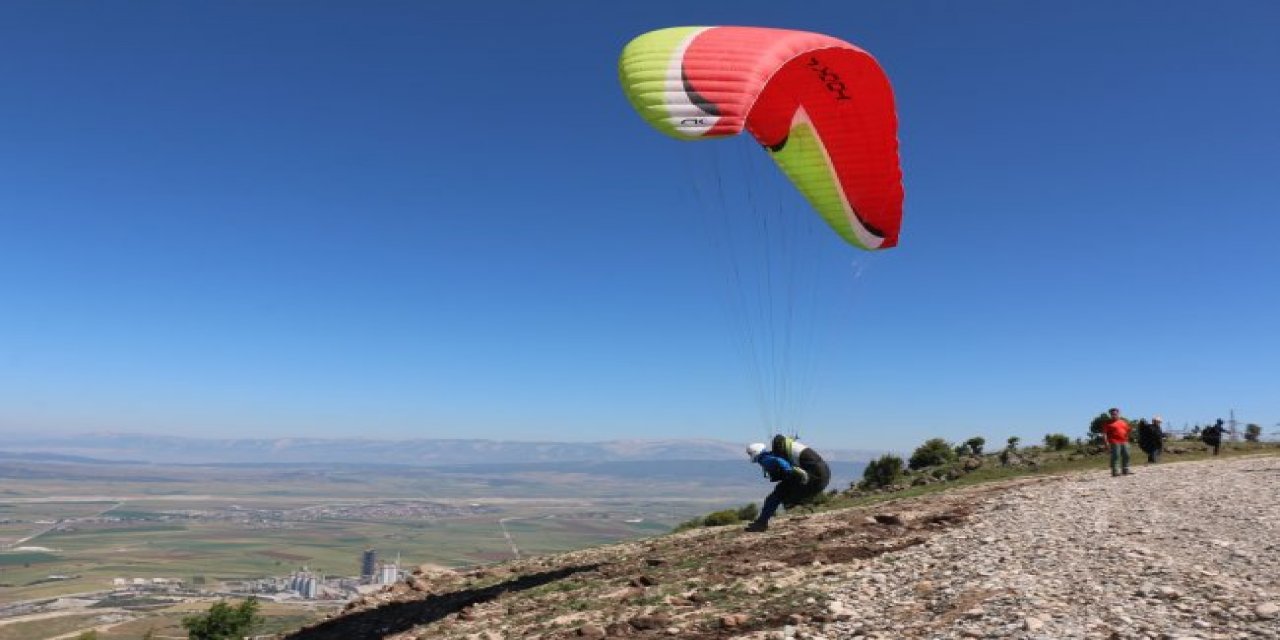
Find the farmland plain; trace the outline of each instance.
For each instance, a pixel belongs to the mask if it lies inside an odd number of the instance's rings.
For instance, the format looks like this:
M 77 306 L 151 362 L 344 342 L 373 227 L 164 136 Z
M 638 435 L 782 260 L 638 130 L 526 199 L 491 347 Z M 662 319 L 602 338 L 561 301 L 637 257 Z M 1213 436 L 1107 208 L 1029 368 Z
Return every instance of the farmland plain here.
M 459 568 L 661 534 L 692 516 L 761 499 L 768 487 L 751 467 L 739 461 L 659 463 L 643 462 L 470 465 L 447 467 L 294 464 L 198 465 L 108 464 L 0 460 L 0 640 L 50 638 L 94 627 L 103 639 L 138 637 L 153 628 L 157 637 L 182 637 L 180 619 L 254 580 L 283 577 L 304 568 L 321 575 L 356 577 L 362 551 L 375 548 L 381 561 L 399 558 L 402 567 L 430 564 Z M 341 599 L 322 599 L 272 603 L 266 610 L 269 626 L 293 627 L 341 606 Z M 111 593 L 138 582 L 152 583 L 183 584 L 182 593 L 143 607 L 113 608 Z M 837 465 L 837 484 L 858 470 Z
M 456 567 L 504 560 L 518 553 L 544 553 L 660 533 L 680 520 L 723 503 L 749 499 L 750 492 L 720 483 L 708 487 L 697 481 L 657 483 L 579 468 L 451 469 L 388 468 L 306 469 L 257 465 L 244 467 L 88 468 L 84 465 L 42 464 L 44 472 L 63 466 L 64 475 L 23 479 L 20 472 L 6 474 L 0 506 L 0 603 L 109 588 L 113 578 L 169 578 L 208 583 L 286 574 L 302 567 L 334 575 L 357 575 L 360 551 L 374 547 L 384 560 L 399 554 L 405 564 L 430 563 Z

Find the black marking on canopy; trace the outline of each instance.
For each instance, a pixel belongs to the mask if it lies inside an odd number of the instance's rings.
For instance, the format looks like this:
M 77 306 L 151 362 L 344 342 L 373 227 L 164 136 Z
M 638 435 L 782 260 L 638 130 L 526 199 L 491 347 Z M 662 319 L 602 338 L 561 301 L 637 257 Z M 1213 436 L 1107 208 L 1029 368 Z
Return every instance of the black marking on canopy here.
M 851 209 L 864 229 L 877 238 L 884 240 L 886 236 L 883 231 L 866 221 L 851 204 Z
M 700 110 L 709 115 L 716 116 L 720 116 L 721 112 L 717 105 L 702 96 L 695 90 L 691 84 L 686 71 L 682 65 L 681 69 L 683 89 L 691 103 L 698 107 Z

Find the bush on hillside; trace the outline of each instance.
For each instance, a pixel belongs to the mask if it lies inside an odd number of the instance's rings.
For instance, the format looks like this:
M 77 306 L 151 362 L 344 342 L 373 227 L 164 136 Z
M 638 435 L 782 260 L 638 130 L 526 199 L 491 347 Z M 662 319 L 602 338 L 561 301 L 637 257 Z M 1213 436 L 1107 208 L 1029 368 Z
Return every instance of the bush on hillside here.
M 983 452 L 983 448 L 985 444 L 985 439 L 981 437 L 974 437 L 967 440 L 965 444 L 971 454 L 975 456 L 981 456 Z
M 915 450 L 909 460 L 908 465 L 910 469 L 915 470 L 944 464 L 954 461 L 957 456 L 951 445 L 941 437 L 928 440 Z
M 731 525 L 741 522 L 755 520 L 759 514 L 759 508 L 754 502 L 739 508 L 716 511 L 703 516 L 693 518 L 677 525 L 672 531 L 677 532 L 703 527 L 711 527 Z
M 1104 440 L 1104 426 L 1113 421 L 1108 412 L 1103 412 L 1091 420 L 1089 427 L 1089 437 L 1092 444 L 1102 443 Z
M 704 522 L 703 517 L 699 516 L 680 523 L 672 530 L 675 532 L 679 532 L 697 528 L 704 526 Z
M 730 525 L 739 523 L 741 520 L 736 509 L 730 509 L 713 512 L 707 515 L 703 519 L 703 526 L 709 527 Z
M 1255 443 L 1259 442 L 1262 431 L 1260 425 L 1251 423 L 1246 426 L 1244 437 L 1246 441 Z
M 862 484 L 865 489 L 877 489 L 887 487 L 895 484 L 902 474 L 903 468 L 903 461 L 900 457 L 890 454 L 886 454 L 878 459 L 871 461 L 864 470 Z
M 1066 449 L 1071 446 L 1072 442 L 1068 436 L 1058 433 L 1044 435 L 1044 443 L 1047 448 L 1054 451 L 1061 451 Z
M 1016 436 L 1008 437 L 1006 448 L 1012 452 L 1017 450 L 1017 447 L 1020 442 L 1020 438 Z
M 257 615 L 260 605 L 257 599 L 250 597 L 234 607 L 226 602 L 221 600 L 213 604 L 208 613 L 184 617 L 181 624 L 189 633 L 189 640 L 236 640 L 252 634 L 252 629 L 262 623 L 262 618 Z

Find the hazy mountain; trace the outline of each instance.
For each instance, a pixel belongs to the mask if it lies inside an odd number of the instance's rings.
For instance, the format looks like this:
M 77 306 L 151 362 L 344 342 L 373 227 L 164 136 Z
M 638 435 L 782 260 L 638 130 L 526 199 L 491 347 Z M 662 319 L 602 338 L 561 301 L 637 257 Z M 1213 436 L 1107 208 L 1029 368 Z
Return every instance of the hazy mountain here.
M 81 456 L 42 452 L 14 452 L 0 451 L 0 461 L 41 462 L 59 462 L 63 463 L 120 465 L 142 462 L 138 460 L 108 460 Z
M 95 433 L 66 436 L 8 435 L 2 445 L 6 451 L 90 457 L 105 460 L 143 461 L 162 464 L 183 463 L 325 463 L 445 465 L 505 463 L 592 462 L 657 460 L 740 460 L 743 456 L 743 444 L 705 439 L 621 440 L 594 442 L 532 442 L 471 439 L 422 439 L 390 440 L 330 438 L 219 439 L 137 434 Z M 881 452 L 848 450 L 820 450 L 829 461 L 864 462 L 876 456 Z

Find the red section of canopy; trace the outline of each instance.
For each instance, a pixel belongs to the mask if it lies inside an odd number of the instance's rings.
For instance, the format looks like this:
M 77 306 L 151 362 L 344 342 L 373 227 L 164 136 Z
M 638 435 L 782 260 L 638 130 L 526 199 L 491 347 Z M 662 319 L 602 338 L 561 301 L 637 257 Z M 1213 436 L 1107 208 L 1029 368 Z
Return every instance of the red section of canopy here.
M 745 127 L 764 146 L 784 144 L 797 111 L 803 108 L 823 142 L 844 193 L 863 224 L 886 238 L 882 249 L 896 245 L 900 227 L 903 197 L 896 136 L 897 123 L 891 86 L 878 64 L 867 52 L 837 39 L 814 33 L 750 27 L 715 27 L 702 32 L 689 45 L 682 60 L 687 92 L 695 102 L 712 103 L 722 119 L 705 135 L 733 135 Z

